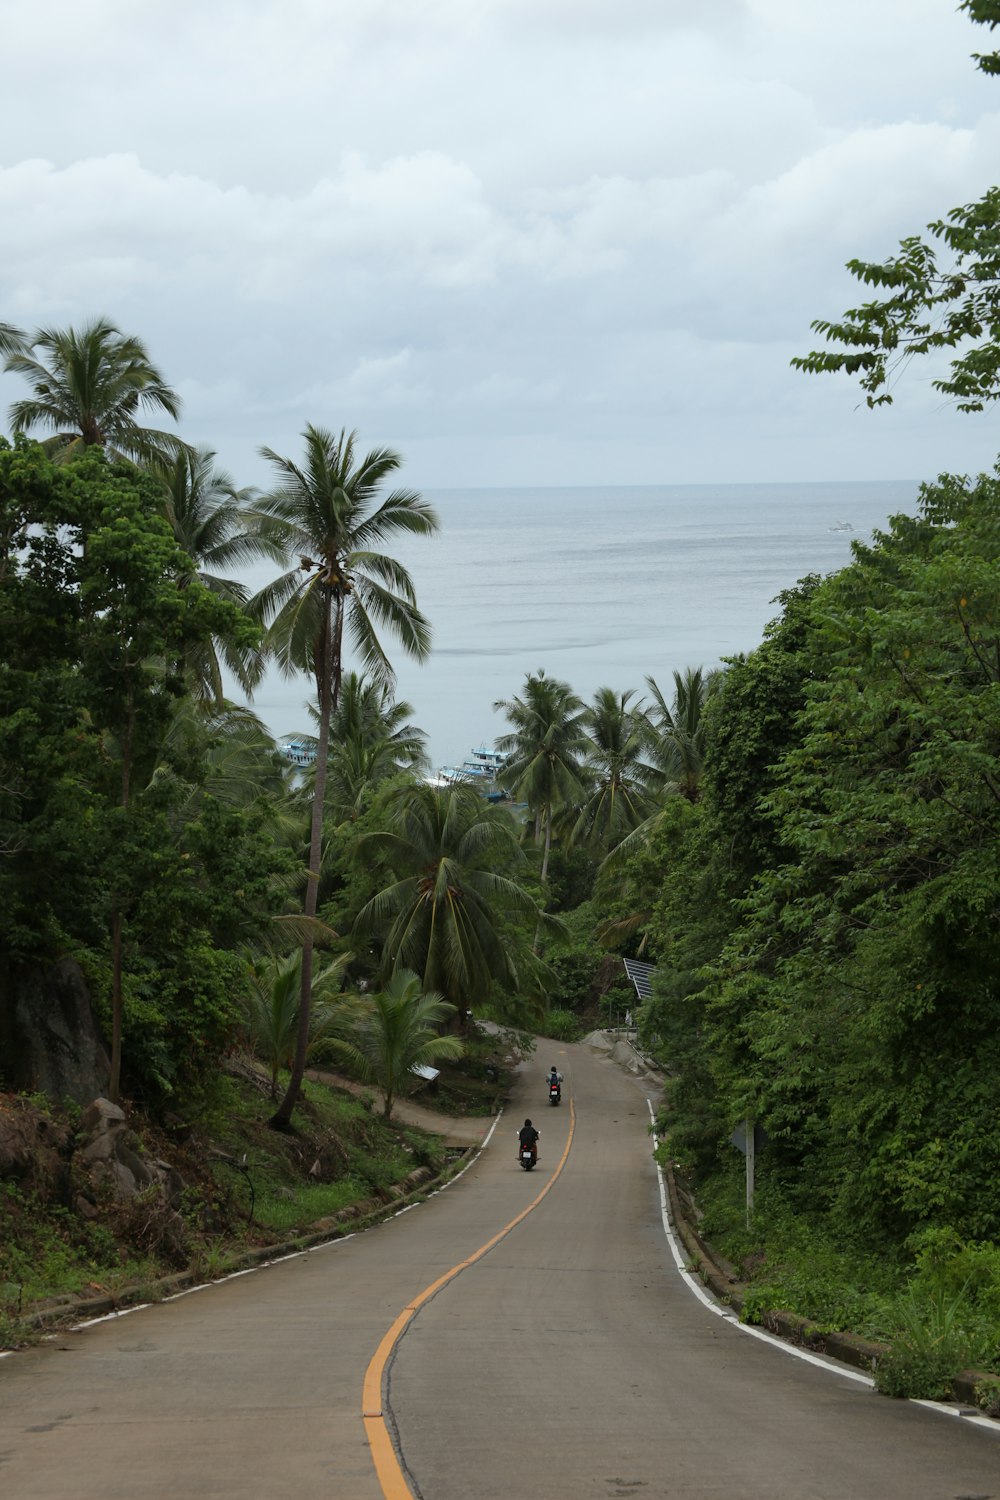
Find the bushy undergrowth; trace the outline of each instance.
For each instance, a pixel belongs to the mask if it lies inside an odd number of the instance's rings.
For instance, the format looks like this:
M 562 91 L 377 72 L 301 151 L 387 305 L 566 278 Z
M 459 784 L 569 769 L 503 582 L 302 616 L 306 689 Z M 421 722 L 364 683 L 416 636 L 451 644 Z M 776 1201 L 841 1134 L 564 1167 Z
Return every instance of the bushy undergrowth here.
M 586 1030 L 580 1017 L 570 1011 L 556 1008 L 547 1011 L 539 1021 L 538 1030 L 540 1035 L 553 1040 L 570 1042 L 579 1040 Z
M 827 1223 L 795 1213 L 773 1185 L 758 1190 L 751 1224 L 746 1226 L 743 1173 L 732 1170 L 717 1173 L 699 1188 L 702 1233 L 735 1267 L 747 1286 L 742 1315 L 748 1322 L 760 1322 L 768 1310 L 784 1310 L 809 1320 L 818 1332 L 851 1332 L 888 1347 L 875 1369 L 876 1388 L 888 1395 L 934 1399 L 950 1396 L 955 1375 L 963 1369 L 1000 1370 L 1000 1245 L 963 1241 L 954 1231 L 939 1228 L 914 1234 L 896 1259 L 835 1235 Z
M 735 1266 L 748 1285 L 743 1316 L 756 1323 L 766 1309 L 783 1309 L 810 1319 L 820 1332 L 848 1330 L 876 1340 L 889 1331 L 886 1309 L 898 1284 L 898 1270 L 883 1256 L 873 1255 L 863 1246 L 835 1242 L 823 1227 L 791 1212 L 778 1192 L 765 1188 L 757 1193 L 754 1216 L 748 1229 L 745 1214 L 745 1193 L 742 1174 L 725 1174 L 708 1181 L 698 1195 L 705 1214 L 702 1232 Z
M 92 1290 L 115 1289 L 130 1281 L 141 1281 L 155 1274 L 155 1262 L 148 1257 L 128 1253 L 105 1224 L 90 1223 L 60 1206 L 49 1203 L 9 1182 L 0 1184 L 0 1314 L 12 1320 L 33 1302 Z
M 448 1158 L 437 1137 L 384 1120 L 372 1103 L 307 1081 L 290 1135 L 268 1127 L 275 1101 L 247 1080 L 221 1076 L 213 1093 L 211 1112 L 203 1116 L 179 1145 L 133 1114 L 133 1137 L 137 1154 L 171 1161 L 185 1183 L 179 1201 L 168 1203 L 156 1186 L 121 1201 L 106 1187 L 95 1188 L 72 1167 L 76 1207 L 52 1192 L 0 1180 L 0 1348 L 16 1345 L 30 1336 L 22 1317 L 53 1298 L 108 1294 L 119 1297 L 138 1286 L 148 1290 L 163 1274 L 187 1267 L 204 1276 L 216 1275 L 244 1250 L 292 1237 L 350 1205 L 385 1195 L 418 1167 L 441 1171 Z M 80 1188 L 89 1192 L 87 1213 L 81 1210 Z M 156 1231 L 161 1221 L 170 1228 L 170 1238 Z

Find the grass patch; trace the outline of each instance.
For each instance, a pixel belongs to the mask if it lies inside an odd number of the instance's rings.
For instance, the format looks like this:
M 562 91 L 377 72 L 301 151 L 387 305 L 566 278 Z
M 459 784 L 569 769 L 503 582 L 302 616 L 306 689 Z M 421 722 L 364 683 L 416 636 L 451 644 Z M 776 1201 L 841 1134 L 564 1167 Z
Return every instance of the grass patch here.
M 368 1186 L 348 1178 L 333 1184 L 301 1188 L 292 1196 L 279 1191 L 277 1195 L 267 1190 L 258 1197 L 256 1208 L 256 1223 L 266 1229 L 276 1232 L 291 1232 L 304 1229 L 318 1220 L 326 1218 L 366 1198 L 370 1191 Z

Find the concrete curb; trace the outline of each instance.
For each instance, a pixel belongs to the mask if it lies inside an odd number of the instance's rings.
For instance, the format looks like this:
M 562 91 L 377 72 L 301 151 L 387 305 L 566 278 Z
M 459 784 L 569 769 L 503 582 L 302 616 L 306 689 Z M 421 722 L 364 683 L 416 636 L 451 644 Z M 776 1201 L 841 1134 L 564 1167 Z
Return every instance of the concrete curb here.
M 742 1313 L 747 1285 L 739 1280 L 736 1270 L 699 1234 L 692 1213 L 693 1200 L 678 1180 L 671 1163 L 665 1162 L 663 1168 L 667 1184 L 673 1224 L 702 1281 L 719 1301 Z M 760 1325 L 771 1333 L 869 1374 L 888 1351 L 888 1346 L 845 1332 L 823 1332 L 807 1319 L 782 1309 L 768 1309 L 761 1314 Z M 985 1381 L 997 1382 L 997 1374 L 966 1369 L 958 1373 L 953 1380 L 954 1397 L 961 1402 L 977 1408 L 976 1386 Z
M 483 1149 L 481 1144 L 458 1149 L 444 1170 L 434 1177 L 428 1167 L 415 1168 L 402 1182 L 384 1191 L 388 1195 L 365 1199 L 307 1227 L 306 1231 L 292 1239 L 233 1253 L 214 1274 L 187 1270 L 122 1289 L 119 1293 L 90 1297 L 63 1297 L 50 1300 L 15 1318 L 18 1326 L 36 1331 L 52 1332 L 144 1304 L 162 1301 L 185 1290 L 219 1281 L 239 1271 L 257 1268 L 291 1255 L 301 1253 L 371 1227 L 444 1186 L 468 1164 L 468 1159 Z

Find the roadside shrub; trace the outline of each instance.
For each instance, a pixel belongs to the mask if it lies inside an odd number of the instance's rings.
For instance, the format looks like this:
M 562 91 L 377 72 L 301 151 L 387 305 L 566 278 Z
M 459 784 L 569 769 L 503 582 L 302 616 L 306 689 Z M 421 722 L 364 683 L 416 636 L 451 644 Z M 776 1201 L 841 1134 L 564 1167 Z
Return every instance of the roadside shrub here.
M 583 1034 L 579 1018 L 569 1011 L 560 1009 L 549 1010 L 538 1027 L 541 1034 L 552 1039 L 569 1042 L 577 1040 Z
M 990 1378 L 977 1383 L 975 1390 L 975 1397 L 977 1405 L 986 1415 L 995 1419 L 1000 1417 L 1000 1379 Z
M 941 1288 L 930 1295 L 918 1296 L 915 1286 L 911 1284 L 905 1297 L 897 1302 L 894 1312 L 903 1333 L 892 1341 L 888 1354 L 878 1363 L 875 1372 L 875 1388 L 888 1396 L 927 1399 L 942 1399 L 951 1395 L 953 1379 L 960 1370 L 978 1364 L 986 1355 L 982 1338 L 962 1320 L 968 1309 L 963 1289 L 953 1297 Z

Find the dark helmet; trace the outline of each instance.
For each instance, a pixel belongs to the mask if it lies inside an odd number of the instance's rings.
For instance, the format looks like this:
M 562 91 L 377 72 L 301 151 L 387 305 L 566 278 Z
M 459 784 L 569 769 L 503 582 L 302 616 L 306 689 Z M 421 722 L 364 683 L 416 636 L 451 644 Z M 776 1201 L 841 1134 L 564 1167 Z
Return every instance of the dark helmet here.
M 532 1123 L 530 1118 L 526 1118 L 524 1123 L 525 1127 L 531 1127 Z

